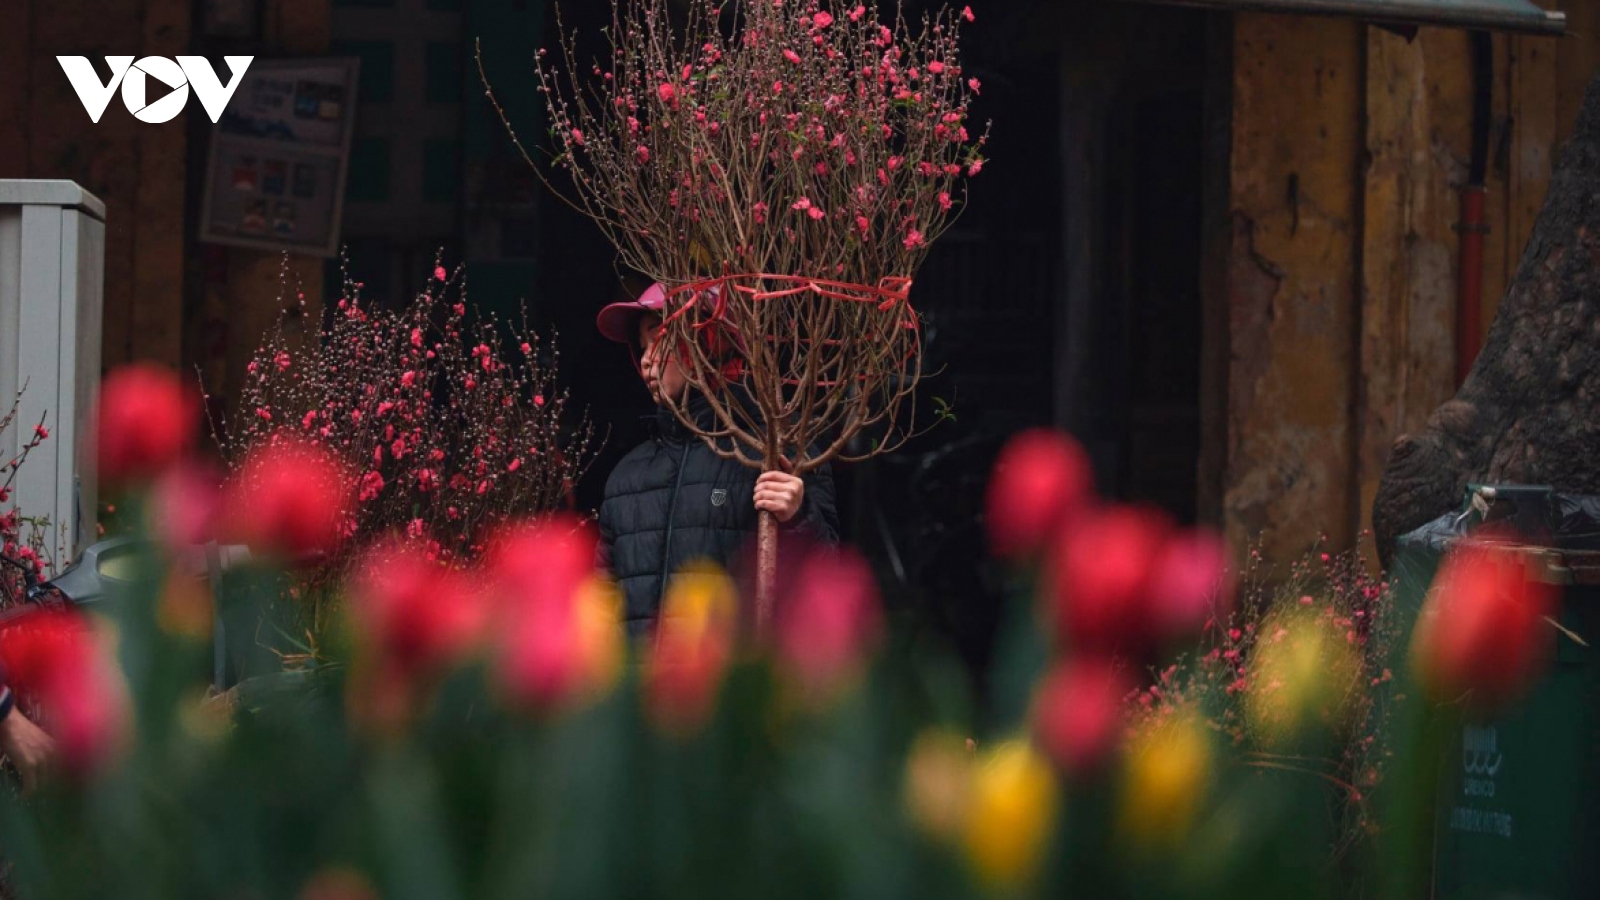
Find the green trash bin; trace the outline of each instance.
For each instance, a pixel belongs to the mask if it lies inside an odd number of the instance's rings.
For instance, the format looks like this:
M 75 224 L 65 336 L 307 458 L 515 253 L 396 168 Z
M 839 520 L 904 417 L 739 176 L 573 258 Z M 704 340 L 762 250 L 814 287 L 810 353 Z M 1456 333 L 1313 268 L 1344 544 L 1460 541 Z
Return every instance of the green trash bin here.
M 1523 539 L 1514 551 L 1532 554 L 1543 577 L 1564 587 L 1559 620 L 1570 635 L 1551 628 L 1555 649 L 1550 669 L 1515 710 L 1500 717 L 1456 727 L 1445 738 L 1437 788 L 1432 895 L 1440 900 L 1571 900 L 1600 897 L 1600 651 L 1600 498 L 1561 494 L 1544 487 L 1473 486 L 1462 509 L 1401 538 L 1393 571 L 1399 599 L 1413 620 L 1442 557 L 1452 543 L 1491 523 L 1509 522 Z

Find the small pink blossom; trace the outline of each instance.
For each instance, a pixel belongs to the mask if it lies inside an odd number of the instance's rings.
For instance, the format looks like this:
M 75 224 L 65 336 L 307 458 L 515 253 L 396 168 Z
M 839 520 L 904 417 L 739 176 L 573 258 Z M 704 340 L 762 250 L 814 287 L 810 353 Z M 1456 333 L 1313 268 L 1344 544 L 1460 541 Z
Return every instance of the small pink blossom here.
M 649 162 L 650 156 L 650 150 L 646 145 L 640 144 L 636 150 L 636 158 L 641 165 Z
M 46 440 L 49 436 L 49 431 L 42 425 L 35 425 L 35 435 L 38 440 Z
M 442 282 L 447 280 L 448 274 L 445 268 L 438 266 L 434 271 L 434 278 L 437 280 Z
M 515 458 L 508 464 L 507 469 L 508 472 L 516 472 L 521 466 L 521 458 Z
M 981 81 L 975 77 L 968 80 L 968 86 L 975 95 L 981 93 Z
M 571 130 L 571 136 L 572 142 L 580 147 L 584 145 L 585 140 L 583 132 L 577 128 Z
M 420 348 L 423 344 L 423 331 L 419 328 L 413 328 L 410 337 L 411 346 Z
M 913 228 L 908 233 L 903 242 L 905 247 L 909 250 L 924 246 L 926 242 L 923 234 L 920 230 Z
M 676 86 L 669 82 L 664 82 L 658 86 L 657 93 L 661 101 L 670 105 L 676 105 L 677 95 L 677 90 Z
M 815 27 L 820 29 L 829 27 L 834 21 L 833 15 L 825 11 L 819 11 L 814 15 L 813 20 Z
M 858 5 L 850 12 L 849 17 L 852 22 L 859 21 L 866 12 L 865 5 Z
M 786 49 L 783 51 L 784 57 L 794 64 L 799 64 L 801 60 L 798 54 L 793 49 Z
M 938 201 L 942 210 L 947 211 L 951 210 L 953 203 L 951 196 L 948 192 L 941 192 L 938 196 Z
M 939 61 L 933 61 L 928 64 L 928 70 L 931 74 L 936 75 L 942 74 L 945 69 L 945 65 Z
M 971 7 L 967 6 L 963 9 L 962 16 L 967 22 L 971 22 L 975 21 L 975 16 Z
M 804 211 L 812 209 L 812 203 L 808 197 L 803 196 L 791 206 L 794 211 Z

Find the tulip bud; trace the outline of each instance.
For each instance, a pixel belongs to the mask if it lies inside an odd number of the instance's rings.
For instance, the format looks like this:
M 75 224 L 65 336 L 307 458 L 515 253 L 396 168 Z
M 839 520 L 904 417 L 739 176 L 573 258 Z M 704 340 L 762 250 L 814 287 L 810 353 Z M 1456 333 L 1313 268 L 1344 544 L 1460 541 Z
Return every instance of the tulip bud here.
M 1150 585 L 1152 623 L 1161 638 L 1168 642 L 1180 641 L 1199 633 L 1208 621 L 1225 619 L 1230 608 L 1232 588 L 1228 574 L 1229 552 L 1225 540 L 1212 532 L 1195 529 L 1173 536 L 1157 557 Z
M 340 529 L 349 514 L 351 490 L 339 460 L 327 448 L 307 443 L 291 433 L 281 431 L 247 456 L 224 490 L 224 535 L 263 553 L 276 553 L 295 560 L 331 550 L 340 540 Z
M 1150 593 L 1153 575 L 1173 526 L 1165 515 L 1145 508 L 1121 506 L 1095 512 L 1062 537 L 1053 560 L 1054 607 L 1061 640 L 1080 650 L 1115 651 L 1148 643 L 1151 636 Z
M 1036 873 L 1055 824 L 1058 805 L 1058 787 L 1049 763 L 1024 739 L 1001 744 L 988 753 L 975 771 L 964 830 L 966 857 L 981 881 L 994 888 L 1017 889 L 1029 883 Z
M 913 823 L 929 836 L 952 842 L 958 838 L 965 817 L 974 767 L 973 754 L 961 736 L 946 731 L 932 730 L 919 735 L 911 747 L 906 764 L 904 792 L 907 812 Z
M 1033 718 L 1036 739 L 1061 769 L 1076 777 L 1091 775 L 1100 769 L 1115 749 L 1121 734 L 1124 700 L 1133 688 L 1133 680 L 1111 660 L 1089 656 L 1058 665 L 1041 684 L 1034 701 Z
M 1530 577 L 1527 565 L 1517 552 L 1473 542 L 1456 548 L 1443 560 L 1413 634 L 1412 660 L 1425 689 L 1439 702 L 1463 701 L 1476 712 L 1495 711 L 1518 699 L 1538 676 L 1550 652 L 1554 631 L 1545 620 L 1557 612 L 1557 589 Z
M 804 558 L 780 601 L 777 640 L 777 651 L 780 667 L 792 684 L 813 702 L 826 702 L 861 672 L 871 642 L 875 639 L 882 624 L 877 587 L 870 565 L 857 553 L 848 549 L 813 551 Z
M 1075 440 L 1063 433 L 1040 429 L 1022 433 L 1010 441 L 998 459 L 988 491 L 986 509 L 991 542 L 997 555 L 1016 561 L 1039 553 L 1069 518 L 1091 500 L 1094 489 L 1092 467 L 1086 452 Z
M 485 611 L 477 593 L 462 574 L 427 558 L 423 550 L 393 541 L 379 546 L 365 553 L 352 584 L 349 609 L 360 636 L 364 638 L 376 657 L 404 678 L 429 677 L 466 654 L 483 631 Z
M 299 900 L 379 900 L 379 895 L 365 876 L 354 870 L 341 868 L 323 869 L 306 882 L 299 895 Z
M 187 451 L 194 435 L 198 406 L 175 374 L 161 367 L 149 364 L 133 364 L 116 369 L 103 381 L 97 410 L 95 438 L 98 460 L 98 475 L 107 484 L 126 484 L 151 479 L 179 460 Z
M 1137 844 L 1170 848 L 1179 844 L 1187 836 L 1207 793 L 1214 752 L 1204 725 L 1192 714 L 1178 714 L 1135 736 L 1129 747 L 1119 814 L 1119 825 L 1123 835 Z
M 667 588 L 653 646 L 646 661 L 644 698 L 648 712 L 661 730 L 680 735 L 702 727 L 714 711 L 716 697 L 733 648 L 737 599 L 733 582 L 719 569 L 710 565 L 691 567 L 673 577 Z

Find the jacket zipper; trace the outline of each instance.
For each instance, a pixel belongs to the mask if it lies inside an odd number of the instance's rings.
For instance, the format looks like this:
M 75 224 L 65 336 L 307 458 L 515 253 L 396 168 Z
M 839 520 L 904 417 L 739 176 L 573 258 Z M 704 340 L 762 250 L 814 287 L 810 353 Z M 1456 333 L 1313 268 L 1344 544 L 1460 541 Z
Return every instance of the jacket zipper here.
M 663 546 L 658 597 L 657 615 L 660 615 L 661 603 L 666 592 L 669 574 L 671 542 L 674 524 L 676 503 L 681 486 L 689 445 L 686 443 L 678 461 L 672 493 L 669 498 L 668 515 Z

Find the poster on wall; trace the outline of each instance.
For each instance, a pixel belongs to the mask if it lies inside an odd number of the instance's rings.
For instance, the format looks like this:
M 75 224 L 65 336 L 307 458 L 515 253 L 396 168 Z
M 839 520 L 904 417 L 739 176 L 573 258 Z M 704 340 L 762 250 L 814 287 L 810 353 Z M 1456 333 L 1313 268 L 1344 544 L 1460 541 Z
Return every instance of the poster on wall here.
M 204 242 L 333 257 L 337 254 L 350 146 L 353 132 L 358 59 L 256 60 L 213 129 L 199 237 Z

